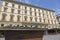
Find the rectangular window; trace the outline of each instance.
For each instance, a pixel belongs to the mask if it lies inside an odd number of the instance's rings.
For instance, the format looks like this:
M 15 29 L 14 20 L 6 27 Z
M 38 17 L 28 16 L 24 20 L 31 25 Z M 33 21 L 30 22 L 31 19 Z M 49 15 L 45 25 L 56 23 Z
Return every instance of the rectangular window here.
M 47 17 L 48 19 L 48 14 Z
M 41 19 L 39 17 L 39 19 L 41 23 Z
M 1 24 L 1 26 L 4 26 L 4 24 Z M 1 35 L 0 37 L 2 37 Z
M 27 12 L 25 9 L 25 14 L 26 16 Z
M 25 7 L 25 10 L 27 10 L 27 7 Z
M 6 1 L 5 6 L 8 6 L 8 3 Z
M 18 5 L 18 8 L 20 8 L 20 5 Z
M 20 14 L 20 10 L 18 10 L 18 14 Z
M 7 12 L 8 7 L 7 9 L 5 6 L 4 11 L 5 12 Z
M 20 16 L 18 16 L 17 19 L 17 21 L 20 21 Z
M 14 13 L 14 9 L 11 9 L 11 13 Z
M 35 18 L 35 22 L 37 22 L 37 18 Z
M 30 10 L 31 12 L 31 7 Z
M 30 17 L 30 21 L 32 21 L 32 17 Z
M 40 12 L 39 15 L 40 17 Z
M 56 25 L 56 20 L 54 20 L 54 21 Z
M 28 18 L 25 18 L 25 22 L 27 19 Z
M 45 18 L 44 21 L 45 23 Z
M 36 17 L 36 13 L 35 11 L 35 15 Z
M 32 12 L 30 12 L 30 16 L 32 16 Z
M 36 9 L 33 10 L 36 12 Z
M 4 21 L 6 17 L 5 15 L 2 15 L 2 20 Z
M 12 4 L 12 7 L 14 7 L 14 4 Z
M 48 22 L 49 24 L 49 19 Z
M 27 21 L 27 17 L 23 17 L 25 18 L 25 21 Z
M 11 21 L 13 21 L 13 15 L 11 15 L 10 20 Z
M 43 17 L 45 17 L 44 13 L 43 12 Z
M 40 13 L 40 10 L 37 11 Z
M 53 24 L 53 20 L 51 20 L 52 25 Z

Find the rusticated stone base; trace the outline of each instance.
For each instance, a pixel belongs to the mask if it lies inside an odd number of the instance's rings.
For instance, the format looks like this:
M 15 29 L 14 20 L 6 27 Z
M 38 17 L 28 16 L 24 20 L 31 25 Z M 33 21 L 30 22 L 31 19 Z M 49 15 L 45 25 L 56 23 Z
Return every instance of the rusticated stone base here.
M 29 31 L 23 30 L 25 31 L 5 31 L 5 40 L 42 40 L 43 36 L 43 31 L 38 31 L 34 30 L 33 32 L 33 30 Z

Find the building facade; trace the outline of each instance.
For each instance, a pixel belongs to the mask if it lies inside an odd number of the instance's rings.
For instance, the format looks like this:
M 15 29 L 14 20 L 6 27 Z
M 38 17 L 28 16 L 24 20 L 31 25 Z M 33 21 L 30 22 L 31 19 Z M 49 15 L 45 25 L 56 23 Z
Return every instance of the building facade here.
M 58 16 L 57 14 L 57 19 L 59 23 L 60 26 L 60 13 Z
M 8 1 L 4 0 L 6 1 L 3 0 L 2 2 L 0 14 L 0 19 L 1 23 L 0 21 L 0 26 L 5 26 L 9 25 L 18 26 L 22 26 L 24 23 L 24 26 L 27 26 L 27 23 L 29 27 L 33 27 L 37 26 L 37 28 L 41 28 L 40 23 L 41 25 L 48 24 L 53 25 L 51 24 L 56 25 L 58 23 L 56 19 L 55 12 L 52 10 L 48 9 L 35 6 L 28 4 L 18 2 L 14 1 Z M 47 25 L 47 28 L 57 28 L 55 27 L 48 27 Z M 38 26 L 34 24 L 40 24 Z M 45 26 L 41 27 L 44 28 L 44 27 Z
M 1 6 L 0 6 L 0 30 L 1 30 L 0 32 L 1 32 L 1 34 L 4 34 L 6 38 L 6 40 L 9 40 L 7 39 L 7 36 L 10 40 L 17 40 L 17 39 L 14 38 L 18 38 L 18 40 L 19 40 L 19 37 L 21 38 L 21 35 L 20 34 L 22 34 L 22 37 L 24 37 L 23 40 L 42 40 L 42 37 L 43 37 L 43 30 L 46 30 L 46 29 L 54 29 L 54 28 L 59 28 L 57 25 L 58 23 L 56 19 L 55 12 L 54 10 L 51 10 L 46 8 L 42 8 L 42 7 L 35 6 L 30 4 L 26 4 L 26 3 L 18 2 L 13 0 L 13 1 L 12 0 L 2 0 L 2 2 L 1 2 Z M 27 37 L 28 39 L 26 39 L 26 37 L 25 37 L 27 35 Z M 30 31 L 26 31 L 26 30 L 30 30 Z M 34 34 L 33 37 L 31 35 Z M 25 31 L 22 31 L 22 30 L 25 30 Z M 36 36 L 34 36 L 35 34 Z M 36 34 L 33 33 L 36 33 Z M 19 35 L 19 36 L 16 36 Z M 17 31 L 17 30 L 19 30 Z M 33 30 L 31 31 L 31 30 Z M 39 30 L 37 31 L 37 30 Z M 26 33 L 28 33 L 26 34 Z M 18 34 L 16 35 L 16 34 Z M 38 35 L 38 34 L 40 34 Z M 8 35 L 10 35 L 8 36 Z M 28 36 L 28 35 L 30 35 Z M 10 30 L 10 31 L 9 30 Z M 11 30 L 12 30 L 12 31 Z M 14 31 L 15 30 L 15 31 Z M 33 31 L 34 30 L 34 31 Z M 33 32 L 32 31 L 33 31 Z M 34 32 L 35 31 L 35 32 Z M 20 32 L 21 32 L 21 33 Z M 19 34 L 20 33 L 20 34 Z M 30 34 L 29 34 L 30 33 Z M 36 35 L 37 34 L 37 35 Z M 31 39 L 32 38 L 32 39 Z

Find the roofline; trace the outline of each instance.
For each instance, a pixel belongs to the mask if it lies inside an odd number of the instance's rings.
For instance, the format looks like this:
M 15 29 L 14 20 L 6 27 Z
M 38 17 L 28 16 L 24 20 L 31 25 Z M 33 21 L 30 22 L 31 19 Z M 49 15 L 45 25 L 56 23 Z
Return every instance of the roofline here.
M 1 0 L 4 1 L 13 2 L 19 4 L 21 4 L 33 7 L 42 9 L 47 10 L 54 12 L 56 12 L 54 10 L 41 7 L 34 5 L 29 4 L 21 2 L 18 2 L 14 0 Z
M 60 14 L 55 15 L 58 16 L 60 16 Z

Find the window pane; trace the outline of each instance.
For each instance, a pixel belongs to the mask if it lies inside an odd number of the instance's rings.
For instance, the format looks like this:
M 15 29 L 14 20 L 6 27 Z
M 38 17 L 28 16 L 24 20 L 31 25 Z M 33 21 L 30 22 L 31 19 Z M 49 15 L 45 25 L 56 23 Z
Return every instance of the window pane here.
M 20 14 L 20 10 L 18 10 L 18 14 Z
M 20 8 L 20 5 L 18 5 L 18 8 Z
M 14 13 L 14 9 L 11 9 L 11 13 Z
M 10 21 L 13 21 L 13 15 L 10 16 Z
M 9 4 L 6 2 L 5 5 L 6 6 Z
M 7 8 L 5 6 L 4 11 L 5 12 L 7 12 Z
M 17 21 L 20 21 L 20 16 L 17 16 Z
M 14 4 L 12 4 L 12 7 L 14 7 Z

